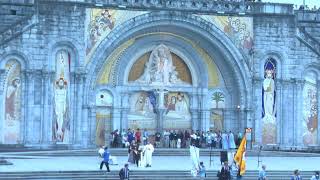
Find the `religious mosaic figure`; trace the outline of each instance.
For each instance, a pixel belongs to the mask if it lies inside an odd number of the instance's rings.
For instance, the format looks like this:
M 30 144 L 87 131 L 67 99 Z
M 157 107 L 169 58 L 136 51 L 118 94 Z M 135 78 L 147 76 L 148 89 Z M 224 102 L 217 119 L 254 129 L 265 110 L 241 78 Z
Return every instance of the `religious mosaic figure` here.
M 155 124 L 156 114 L 156 98 L 155 94 L 151 91 L 146 91 L 148 92 L 141 91 L 143 92 L 137 92 L 130 95 L 129 100 L 129 104 L 128 123 L 128 127 L 131 128 L 145 128 L 149 130 L 151 130 L 155 129 L 156 123 Z
M 313 145 L 317 144 L 317 140 L 318 130 L 317 132 L 318 124 L 318 115 L 317 111 L 318 107 L 317 102 L 317 83 L 315 74 L 307 74 L 305 83 L 303 90 L 303 114 L 302 129 L 303 133 L 302 135 L 304 145 Z
M 183 85 L 187 84 L 186 82 L 182 81 L 179 77 L 177 70 L 176 72 L 176 68 L 173 64 L 171 53 L 169 48 L 165 45 L 161 44 L 154 49 L 145 65 L 143 74 L 134 82 L 139 83 L 154 85 L 174 85 L 178 84 Z
M 104 32 L 108 30 L 112 30 L 114 26 L 114 21 L 109 11 L 109 10 L 105 10 L 107 9 L 101 11 L 100 15 L 97 16 L 90 22 L 88 30 L 90 34 L 87 46 L 87 54 L 89 53 L 91 49 L 97 42 Z
M 55 119 L 53 128 L 54 130 L 53 135 L 53 139 L 58 142 L 66 143 L 68 142 L 69 134 L 69 128 L 68 103 L 68 84 L 70 65 L 70 54 L 65 51 L 61 51 L 57 53 L 56 60 L 56 79 L 54 87 L 54 109 Z
M 265 73 L 265 78 L 263 82 L 262 95 L 263 97 L 262 102 L 262 131 L 263 135 L 262 140 L 263 144 L 275 144 L 276 142 L 276 105 L 275 101 L 276 95 L 274 79 L 275 77 L 275 70 L 276 68 L 274 59 L 268 59 L 268 60 L 265 65 L 264 69 Z
M 20 122 L 21 114 L 20 116 L 21 106 L 21 84 L 20 80 L 21 72 L 20 64 L 17 61 L 11 60 L 7 62 L 6 67 L 6 80 L 5 101 L 4 126 L 3 130 L 4 136 L 4 144 L 15 144 L 19 143 L 20 139 L 19 137 L 20 135 Z
M 191 125 L 191 114 L 189 108 L 189 100 L 188 95 L 182 92 L 171 92 L 166 95 L 165 98 L 164 107 L 165 105 L 166 109 L 164 117 L 164 128 L 171 129 L 180 129 L 189 128 Z

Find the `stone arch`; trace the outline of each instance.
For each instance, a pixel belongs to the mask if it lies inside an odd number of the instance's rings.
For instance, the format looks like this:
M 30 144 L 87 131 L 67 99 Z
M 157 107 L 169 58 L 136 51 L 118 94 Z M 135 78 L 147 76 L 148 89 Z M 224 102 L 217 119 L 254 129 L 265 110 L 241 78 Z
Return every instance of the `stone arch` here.
M 23 70 L 25 70 L 29 68 L 29 60 L 28 56 L 21 52 L 19 51 L 14 50 L 10 51 L 3 55 L 0 60 L 1 60 L 0 63 L 0 69 L 4 69 L 6 62 L 10 59 L 15 59 L 20 63 L 22 71 Z
M 71 56 L 71 72 L 75 72 L 77 67 L 84 63 L 80 61 L 83 60 L 84 55 L 78 53 L 81 52 L 83 48 L 75 41 L 73 39 L 63 38 L 62 38 L 58 40 L 60 41 L 53 41 L 48 45 L 50 53 L 49 54 L 47 62 L 48 70 L 54 71 L 55 69 L 56 64 L 55 59 L 57 52 L 59 52 L 61 50 L 65 50 L 69 52 Z
M 204 20 L 200 17 L 194 15 L 175 12 L 154 12 L 136 17 L 118 26 L 103 40 L 96 50 L 86 68 L 89 74 L 88 75 L 86 90 L 88 95 L 95 85 L 96 74 L 102 66 L 104 60 L 112 51 L 116 47 L 127 40 L 136 36 L 142 33 L 153 31 L 154 32 L 160 31 L 173 32 L 183 35 L 197 42 L 199 46 L 206 50 L 210 56 L 217 60 L 216 64 L 221 72 L 225 72 L 224 77 L 227 86 L 232 87 L 236 85 L 239 94 L 237 96 L 235 90 L 230 93 L 234 94 L 234 104 L 241 104 L 241 107 L 246 108 L 250 107 L 249 103 L 251 100 L 250 94 L 251 90 L 249 69 L 245 63 L 243 63 L 245 58 L 239 50 L 225 34 L 214 25 Z
M 262 56 L 263 61 L 261 61 L 260 68 L 259 76 L 262 78 L 264 78 L 264 66 L 268 59 L 271 58 L 275 60 L 276 62 L 276 76 L 278 79 L 282 79 L 283 77 L 283 73 L 282 75 L 283 69 L 283 63 L 281 62 L 285 61 L 286 58 L 284 54 L 280 52 L 274 51 L 267 51 L 264 56 Z
M 197 87 L 199 83 L 203 83 L 200 86 L 205 87 L 207 86 L 206 82 L 208 81 L 208 76 L 207 69 L 204 63 L 200 59 L 202 58 L 192 48 L 192 46 L 184 43 L 180 40 L 176 38 L 173 38 L 169 40 L 164 40 L 160 42 L 168 47 L 169 47 L 170 51 L 180 57 L 184 62 L 187 66 L 190 71 L 192 79 L 192 86 Z M 126 84 L 127 78 L 130 71 L 133 65 L 138 58 L 142 55 L 153 50 L 159 43 L 152 37 L 147 37 L 145 38 L 139 38 L 138 42 L 134 44 L 134 46 L 129 47 L 125 53 L 120 57 L 119 64 L 117 67 L 116 71 L 119 76 L 118 79 L 119 84 Z M 133 57 L 131 55 L 137 53 Z M 128 63 L 129 57 L 130 59 Z M 127 68 L 120 68 L 125 67 Z
M 320 96 L 319 92 L 320 82 L 320 73 L 319 68 L 320 68 L 318 64 L 308 64 L 302 72 L 301 76 L 302 82 L 301 91 L 299 95 L 301 97 L 298 105 L 301 110 L 298 116 L 298 122 L 300 127 L 297 131 L 298 135 L 298 142 L 305 146 L 318 144 L 320 139 L 319 134 L 320 127 L 319 126 L 319 109 L 320 111 L 319 102 Z
M 312 63 L 314 64 L 309 64 L 305 66 L 303 71 L 302 71 L 300 76 L 302 80 L 303 78 L 304 80 L 305 75 L 309 72 L 311 72 L 315 74 L 318 81 L 319 79 L 320 81 L 320 65 L 318 64 Z

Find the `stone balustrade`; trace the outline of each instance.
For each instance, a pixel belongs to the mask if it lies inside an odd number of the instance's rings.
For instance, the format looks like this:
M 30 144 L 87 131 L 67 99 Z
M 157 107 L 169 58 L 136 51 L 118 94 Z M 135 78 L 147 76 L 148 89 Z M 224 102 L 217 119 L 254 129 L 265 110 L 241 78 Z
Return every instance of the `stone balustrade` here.
M 296 10 L 295 13 L 296 17 L 298 21 L 311 22 L 320 22 L 320 10 L 316 11 L 306 10 Z
M 16 5 L 33 5 L 35 1 L 36 0 L 1 0 L 0 2 L 0 6 L 1 4 Z
M 255 14 L 280 14 L 289 15 L 294 13 L 292 4 L 266 3 L 256 2 L 258 3 L 250 2 L 244 2 L 241 0 L 228 1 L 208 0 L 144 0 L 40 0 L 40 2 L 45 3 L 78 3 L 82 5 L 93 7 L 108 8 L 113 8 L 140 9 L 166 10 L 185 11 L 199 13 L 222 14 L 248 14 L 246 15 Z

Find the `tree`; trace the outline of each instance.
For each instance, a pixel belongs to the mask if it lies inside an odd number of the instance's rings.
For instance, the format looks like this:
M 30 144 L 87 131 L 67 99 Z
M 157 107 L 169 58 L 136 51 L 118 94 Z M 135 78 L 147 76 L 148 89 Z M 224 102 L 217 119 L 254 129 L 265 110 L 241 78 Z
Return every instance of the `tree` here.
M 214 100 L 216 104 L 216 108 L 218 108 L 218 103 L 220 102 L 224 102 L 224 94 L 221 92 L 215 92 L 214 94 L 213 92 L 212 99 L 213 100 Z

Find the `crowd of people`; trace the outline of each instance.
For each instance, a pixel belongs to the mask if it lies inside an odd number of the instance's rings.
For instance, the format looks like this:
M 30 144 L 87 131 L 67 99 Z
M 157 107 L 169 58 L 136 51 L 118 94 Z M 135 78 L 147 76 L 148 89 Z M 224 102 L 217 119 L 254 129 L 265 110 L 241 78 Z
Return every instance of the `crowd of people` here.
M 231 149 L 235 149 L 239 145 L 243 134 L 239 133 L 235 135 L 232 131 L 226 132 L 227 131 L 222 132 L 218 130 L 215 131 L 211 130 L 206 132 L 198 130 L 197 131 L 189 130 L 164 130 L 162 133 L 158 132 L 152 133 L 146 129 L 142 130 L 138 129 L 134 130 L 135 129 L 122 130 L 120 133 L 117 129 L 111 133 L 109 139 L 109 146 L 116 148 L 128 148 L 133 141 L 140 144 L 146 145 L 149 140 L 155 147 L 160 148 L 189 148 L 190 144 L 194 143 L 196 147 L 201 148 L 208 148 L 225 149 L 223 150 Z
M 190 155 L 192 163 L 192 168 L 191 173 L 194 177 L 198 176 L 202 179 L 206 179 L 206 169 L 203 162 L 200 162 L 199 151 L 200 148 L 217 148 L 227 150 L 232 149 L 236 149 L 240 144 L 242 137 L 241 133 L 234 135 L 231 131 L 227 132 L 215 131 L 206 131 L 208 132 L 187 130 L 183 131 L 173 130 L 166 130 L 162 133 L 158 132 L 152 134 L 146 129 L 142 131 L 139 129 L 134 130 L 130 129 L 120 132 L 117 130 L 111 133 L 110 141 L 110 145 L 114 147 L 118 147 L 128 148 L 128 160 L 119 172 L 120 179 L 129 179 L 129 164 L 139 167 L 145 167 L 147 168 L 152 166 L 152 154 L 154 151 L 155 147 L 174 148 L 190 148 Z M 229 163 L 228 158 L 225 160 L 221 160 L 221 168 L 217 175 L 220 180 L 230 180 L 235 179 L 240 180 L 243 178 L 240 174 L 239 166 L 233 161 L 233 163 Z M 109 165 L 111 157 L 107 147 L 100 147 L 99 152 L 101 159 L 100 168 L 101 170 L 105 164 L 108 173 L 110 171 Z M 267 180 L 268 178 L 266 169 L 266 165 L 262 165 L 258 175 L 258 180 Z M 295 170 L 290 178 L 292 180 L 301 180 L 300 172 L 299 170 Z M 317 170 L 311 178 L 311 180 L 320 180 L 318 171 Z M 224 153 L 228 151 L 220 151 Z

